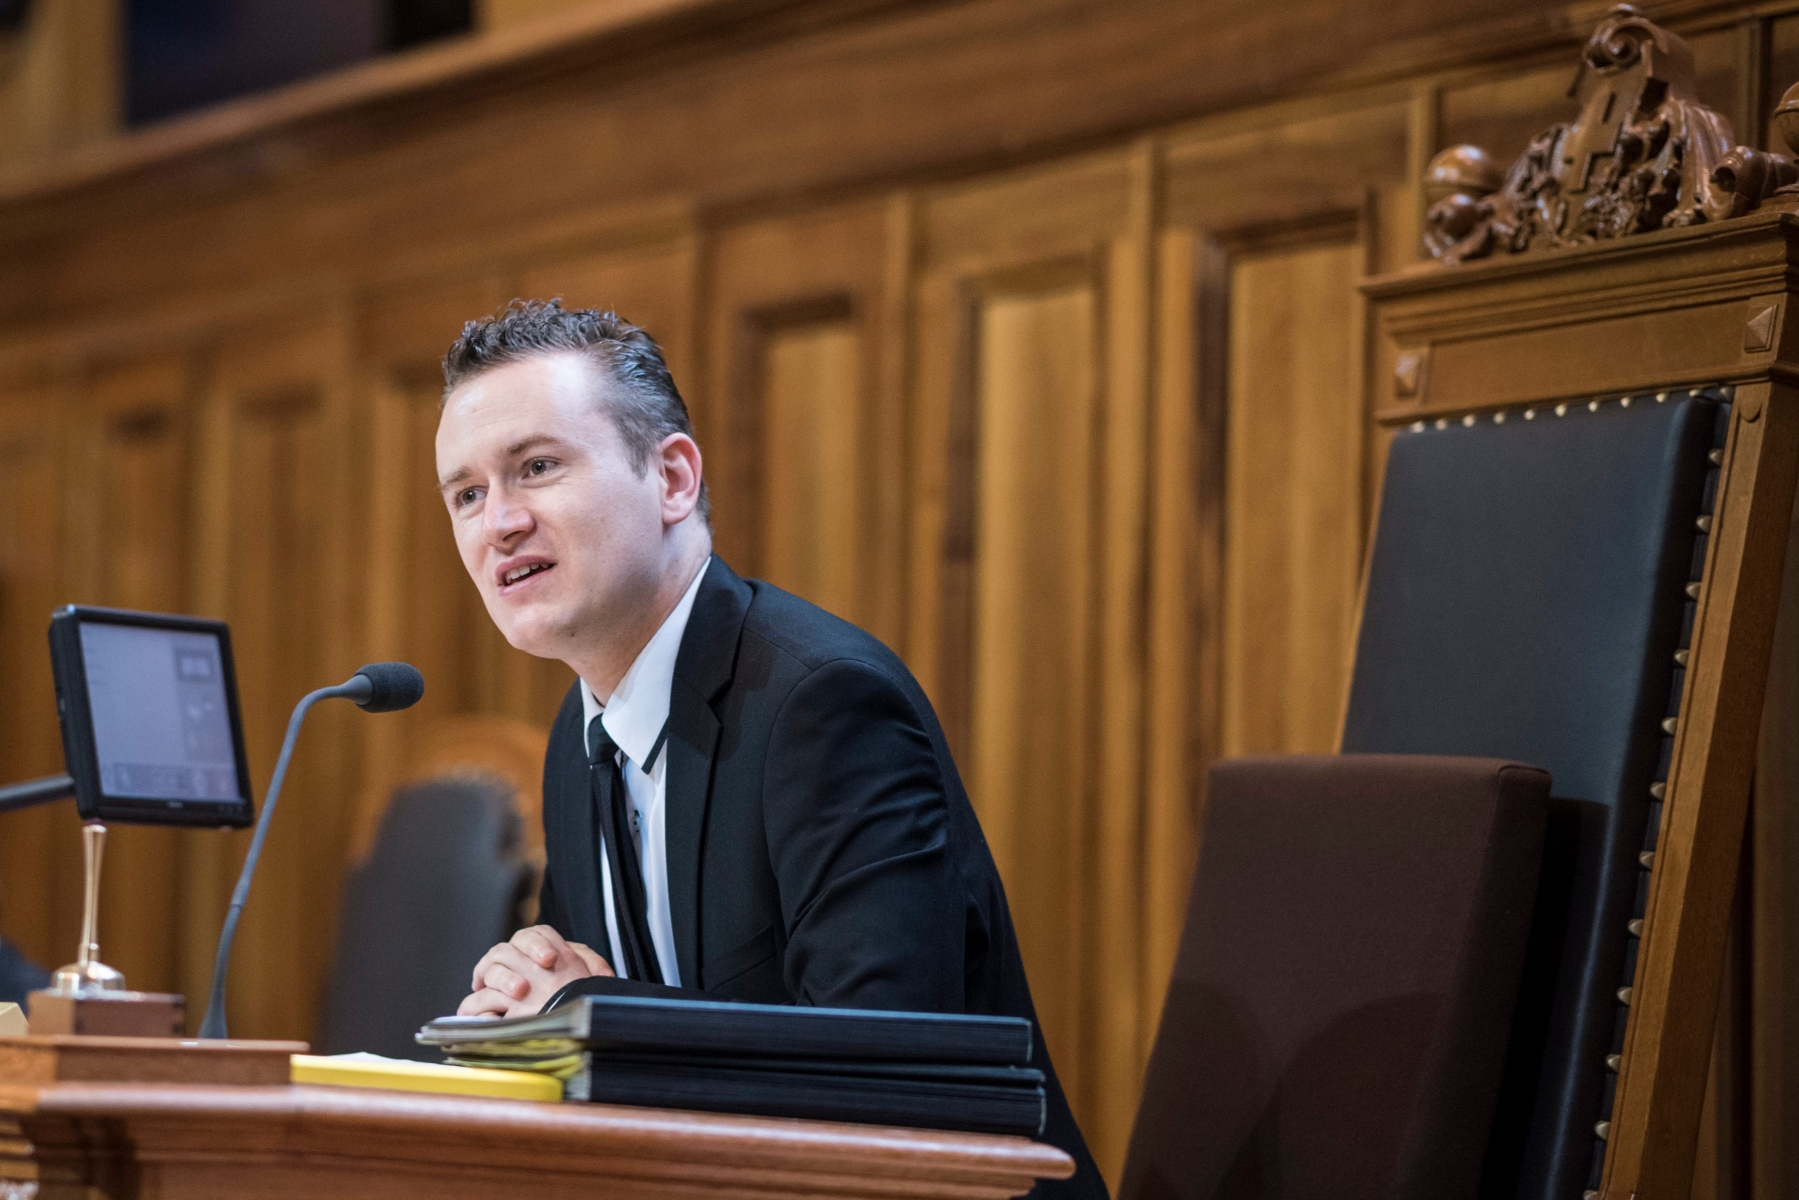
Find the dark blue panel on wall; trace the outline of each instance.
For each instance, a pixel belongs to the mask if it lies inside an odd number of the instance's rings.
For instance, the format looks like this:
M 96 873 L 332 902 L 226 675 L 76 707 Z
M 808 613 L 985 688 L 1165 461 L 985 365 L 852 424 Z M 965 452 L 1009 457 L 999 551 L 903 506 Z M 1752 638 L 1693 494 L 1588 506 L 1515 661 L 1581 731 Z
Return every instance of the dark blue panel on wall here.
M 471 28 L 471 0 L 126 0 L 126 119 L 135 125 L 314 76 L 390 51 Z

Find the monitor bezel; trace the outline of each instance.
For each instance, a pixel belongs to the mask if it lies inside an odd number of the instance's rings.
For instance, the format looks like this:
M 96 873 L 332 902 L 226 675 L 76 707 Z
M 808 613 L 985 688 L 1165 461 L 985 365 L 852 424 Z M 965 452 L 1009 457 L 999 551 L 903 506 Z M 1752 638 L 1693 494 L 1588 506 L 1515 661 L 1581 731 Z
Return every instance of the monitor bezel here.
M 225 622 L 196 617 L 89 606 L 68 605 L 52 614 L 49 639 L 66 766 L 74 787 L 81 820 L 210 828 L 243 828 L 253 825 L 255 804 L 250 779 L 229 630 Z M 131 626 L 214 635 L 218 642 L 241 800 L 233 802 L 108 795 L 102 790 L 80 628 L 87 623 Z

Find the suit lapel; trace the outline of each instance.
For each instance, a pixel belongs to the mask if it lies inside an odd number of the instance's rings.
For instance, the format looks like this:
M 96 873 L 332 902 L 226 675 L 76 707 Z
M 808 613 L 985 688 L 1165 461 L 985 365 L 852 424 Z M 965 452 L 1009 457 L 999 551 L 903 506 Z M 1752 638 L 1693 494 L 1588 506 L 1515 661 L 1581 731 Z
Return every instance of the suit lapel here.
M 710 561 L 696 597 L 678 655 L 671 692 L 667 743 L 666 814 L 665 830 L 670 910 L 682 985 L 693 989 L 699 986 L 699 944 L 701 851 L 720 725 L 711 703 L 730 681 L 751 590 L 715 555 Z
M 561 829 L 555 847 L 558 852 L 555 864 L 556 887 L 569 925 L 570 938 L 612 956 L 605 924 L 604 901 L 598 867 L 595 816 L 581 721 L 582 710 L 577 681 L 559 717 L 557 735 L 551 740 L 551 751 L 555 756 L 561 802 L 557 807 Z

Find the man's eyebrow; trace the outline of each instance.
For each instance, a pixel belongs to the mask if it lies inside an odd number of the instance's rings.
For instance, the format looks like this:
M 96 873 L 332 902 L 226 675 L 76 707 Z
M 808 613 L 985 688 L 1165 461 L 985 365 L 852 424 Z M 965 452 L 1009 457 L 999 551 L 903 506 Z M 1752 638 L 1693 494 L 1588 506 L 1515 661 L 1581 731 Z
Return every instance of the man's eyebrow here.
M 558 443 L 561 439 L 549 434 L 534 434 L 508 446 L 505 453 L 507 458 L 515 458 L 533 448 L 548 443 Z
M 508 446 L 504 452 L 507 459 L 515 459 L 530 450 L 546 444 L 559 444 L 561 440 L 552 434 L 533 434 Z M 440 478 L 439 485 L 440 491 L 445 490 L 457 483 L 472 476 L 472 469 L 465 466 L 446 476 Z

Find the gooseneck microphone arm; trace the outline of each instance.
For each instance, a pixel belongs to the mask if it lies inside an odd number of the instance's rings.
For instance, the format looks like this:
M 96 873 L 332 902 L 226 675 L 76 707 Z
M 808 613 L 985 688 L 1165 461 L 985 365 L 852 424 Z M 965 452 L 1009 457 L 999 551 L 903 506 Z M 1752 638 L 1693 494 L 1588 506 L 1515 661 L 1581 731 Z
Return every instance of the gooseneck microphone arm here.
M 315 690 L 303 697 L 292 712 L 263 806 L 221 930 L 208 1005 L 197 1036 L 209 1039 L 228 1038 L 225 1010 L 225 989 L 233 941 L 239 917 L 247 899 L 256 867 L 302 723 L 312 706 L 322 699 L 349 698 L 369 712 L 393 711 L 411 706 L 423 695 L 423 678 L 416 669 L 405 663 L 381 663 L 365 666 L 345 684 Z
M 0 787 L 0 814 L 66 798 L 74 795 L 74 782 L 68 774 L 62 774 Z

